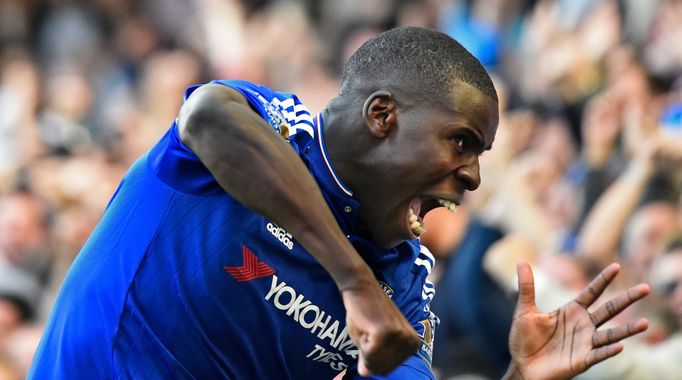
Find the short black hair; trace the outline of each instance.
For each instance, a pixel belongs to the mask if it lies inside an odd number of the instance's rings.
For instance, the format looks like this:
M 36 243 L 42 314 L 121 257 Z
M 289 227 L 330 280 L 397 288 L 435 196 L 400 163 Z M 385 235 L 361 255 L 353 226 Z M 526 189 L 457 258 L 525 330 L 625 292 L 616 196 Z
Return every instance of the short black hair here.
M 498 103 L 497 95 L 492 80 L 480 62 L 457 41 L 445 34 L 431 29 L 419 27 L 401 27 L 386 31 L 366 41 L 350 58 L 343 69 L 340 95 L 363 92 L 374 86 L 407 85 L 420 90 L 439 95 L 451 94 L 453 82 L 458 79 L 473 86 Z

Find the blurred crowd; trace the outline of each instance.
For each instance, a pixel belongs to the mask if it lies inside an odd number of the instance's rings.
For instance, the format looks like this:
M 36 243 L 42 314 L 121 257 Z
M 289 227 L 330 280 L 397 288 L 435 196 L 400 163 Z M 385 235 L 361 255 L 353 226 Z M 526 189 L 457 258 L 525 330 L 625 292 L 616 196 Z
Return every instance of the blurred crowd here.
M 572 299 L 603 266 L 616 260 L 623 267 L 615 292 L 642 280 L 652 285 L 653 295 L 621 319 L 649 318 L 650 331 L 627 343 L 625 353 L 584 373 L 585 379 L 675 379 L 682 371 L 682 7 L 681 0 L 394 0 L 0 0 L 0 379 L 24 378 L 44 323 L 66 271 L 97 222 L 128 166 L 162 135 L 176 117 L 186 86 L 215 79 L 241 78 L 296 94 L 315 113 L 336 95 L 342 64 L 366 39 L 387 28 L 404 25 L 428 26 L 450 34 L 476 55 L 493 75 L 500 98 L 501 120 L 493 150 L 481 156 L 482 184 L 453 215 L 441 209 L 430 212 L 423 241 L 440 260 L 434 275 L 438 293 L 432 307 L 442 320 L 436 336 L 434 364 L 441 378 L 499 378 L 508 364 L 507 339 L 515 297 L 515 262 L 525 260 L 534 264 L 538 305 L 546 312 Z

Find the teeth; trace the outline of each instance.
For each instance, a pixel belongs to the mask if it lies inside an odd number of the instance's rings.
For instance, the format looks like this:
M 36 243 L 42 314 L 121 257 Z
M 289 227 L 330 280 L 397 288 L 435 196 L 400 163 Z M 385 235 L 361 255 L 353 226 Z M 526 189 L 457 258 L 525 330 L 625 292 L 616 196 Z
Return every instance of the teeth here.
M 410 207 L 408 214 L 411 229 L 416 236 L 423 234 L 426 230 L 419 220 L 419 218 L 414 212 Z M 436 200 L 440 205 L 449 210 L 450 212 L 455 213 L 458 206 L 453 202 L 449 200 L 440 198 Z
M 457 206 L 454 202 L 444 199 L 437 199 L 438 203 L 440 204 L 451 212 L 453 213 L 456 211 L 457 207 Z
M 411 208 L 410 210 L 409 208 L 409 216 L 410 226 L 415 235 L 418 236 L 422 234 L 426 231 L 425 229 L 419 221 L 418 217 Z
M 409 219 L 411 223 L 418 222 L 418 216 L 413 213 L 411 209 L 410 212 Z

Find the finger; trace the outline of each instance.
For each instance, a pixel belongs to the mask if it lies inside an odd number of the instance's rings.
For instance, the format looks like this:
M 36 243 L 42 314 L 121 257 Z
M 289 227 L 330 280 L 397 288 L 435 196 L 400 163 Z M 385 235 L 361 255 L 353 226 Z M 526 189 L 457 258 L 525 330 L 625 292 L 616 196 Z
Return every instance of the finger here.
M 595 364 L 605 360 L 616 355 L 622 351 L 623 347 L 622 343 L 615 343 L 609 345 L 600 347 L 592 350 L 587 354 L 586 359 L 586 366 L 589 367 Z
M 595 331 L 592 337 L 593 348 L 597 348 L 603 346 L 614 343 L 642 332 L 648 328 L 648 321 L 645 319 L 641 319 L 634 322 L 627 323 L 627 324 L 601 331 Z
M 518 279 L 519 295 L 516 312 L 519 313 L 527 311 L 535 307 L 535 300 L 534 279 L 531 267 L 528 263 L 524 262 L 517 263 L 517 273 Z
M 359 352 L 358 369 L 359 374 L 366 377 L 374 374 L 387 375 L 403 362 L 419 348 L 420 341 L 416 332 L 408 323 L 406 327 L 410 332 L 406 335 L 401 333 L 397 333 L 383 339 L 373 341 L 368 335 L 364 335 L 365 338 L 360 340 L 358 347 Z
M 575 301 L 586 309 L 595 302 L 615 277 L 620 270 L 620 266 L 616 263 L 612 263 L 599 273 L 581 293 L 576 297 Z
M 590 313 L 590 317 L 595 327 L 598 327 L 615 316 L 635 302 L 641 299 L 650 293 L 650 287 L 645 284 L 640 284 L 630 288 L 625 292 L 614 298 L 608 301 L 595 310 L 594 312 Z
M 373 372 L 369 369 L 372 365 L 368 365 L 366 352 L 371 343 L 369 335 L 367 332 L 363 332 L 358 329 L 353 325 L 351 327 L 351 339 L 355 336 L 357 340 L 354 340 L 358 349 L 359 353 L 358 366 L 358 372 L 361 376 L 366 377 L 370 376 Z
M 360 358 L 358 364 L 358 374 L 363 377 L 367 377 L 371 376 L 372 373 L 368 368 L 365 362 L 365 360 L 362 354 L 361 353 Z

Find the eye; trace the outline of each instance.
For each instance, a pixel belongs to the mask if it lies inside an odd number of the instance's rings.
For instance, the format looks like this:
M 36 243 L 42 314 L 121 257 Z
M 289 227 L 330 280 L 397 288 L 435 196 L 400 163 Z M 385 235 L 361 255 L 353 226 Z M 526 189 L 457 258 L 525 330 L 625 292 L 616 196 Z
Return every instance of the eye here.
M 457 136 L 452 137 L 452 140 L 455 144 L 460 152 L 464 151 L 466 147 L 466 140 L 467 140 L 466 136 L 461 135 L 457 135 Z

